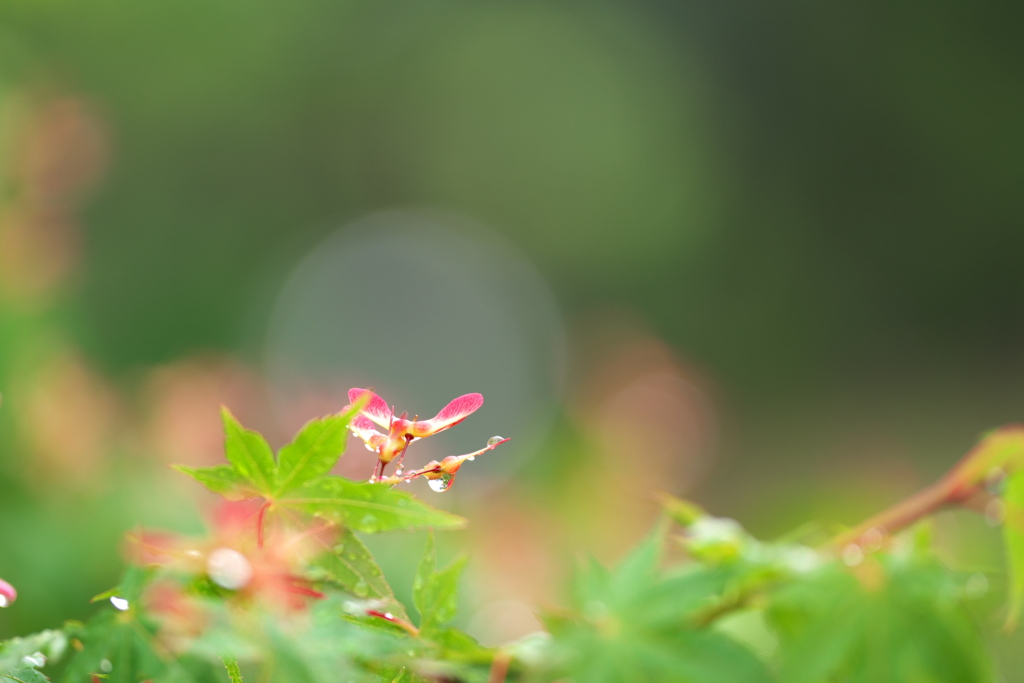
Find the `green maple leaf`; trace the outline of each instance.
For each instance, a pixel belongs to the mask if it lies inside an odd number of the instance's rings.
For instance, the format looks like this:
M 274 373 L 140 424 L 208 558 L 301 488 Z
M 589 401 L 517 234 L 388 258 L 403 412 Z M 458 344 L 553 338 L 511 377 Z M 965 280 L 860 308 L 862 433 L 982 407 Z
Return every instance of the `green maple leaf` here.
M 438 570 L 436 566 L 436 555 L 433 534 L 429 538 L 413 584 L 413 600 L 421 616 L 420 625 L 421 631 L 428 633 L 453 618 L 456 614 L 458 601 L 458 582 L 469 558 L 464 555 L 456 558 L 443 569 Z

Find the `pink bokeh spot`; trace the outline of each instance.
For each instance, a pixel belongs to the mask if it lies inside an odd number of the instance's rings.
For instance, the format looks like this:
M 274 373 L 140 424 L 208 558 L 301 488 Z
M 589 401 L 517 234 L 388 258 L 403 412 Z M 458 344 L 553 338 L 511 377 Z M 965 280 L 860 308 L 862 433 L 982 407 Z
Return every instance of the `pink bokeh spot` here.
M 0 605 L 5 607 L 13 603 L 17 597 L 17 592 L 11 584 L 0 578 L 0 601 Z

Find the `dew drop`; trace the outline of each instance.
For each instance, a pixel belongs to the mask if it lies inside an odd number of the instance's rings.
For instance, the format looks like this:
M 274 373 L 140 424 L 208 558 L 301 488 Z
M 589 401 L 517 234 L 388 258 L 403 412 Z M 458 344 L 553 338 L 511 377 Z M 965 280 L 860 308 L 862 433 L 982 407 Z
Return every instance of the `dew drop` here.
M 466 460 L 470 461 L 474 461 L 475 460 L 475 456 L 470 456 L 466 458 L 468 459 Z
M 795 547 L 784 549 L 783 560 L 788 568 L 797 573 L 808 573 L 818 568 L 821 563 L 821 559 L 818 553 L 811 548 L 806 546 L 795 546 Z
M 129 609 L 130 605 L 127 599 L 115 596 L 112 596 L 110 599 L 111 604 L 117 609 L 121 611 L 125 611 Z
M 1000 468 L 996 467 L 989 470 L 985 476 L 984 485 L 989 492 L 996 494 L 1001 493 L 1005 477 L 1005 472 Z
M 207 572 L 210 578 L 217 584 L 229 590 L 237 590 L 247 585 L 253 576 L 253 569 L 247 558 L 239 552 L 230 548 L 218 548 L 209 555 L 207 562 Z
M 876 552 L 882 548 L 885 538 L 882 530 L 877 527 L 872 527 L 865 532 L 861 538 L 860 543 L 864 550 L 869 553 Z
M 47 659 L 45 655 L 41 652 L 38 651 L 32 654 L 21 657 L 21 663 L 26 666 L 37 668 L 45 666 Z
M 394 619 L 394 618 L 393 614 L 389 612 L 385 612 L 384 614 L 384 618 L 390 620 Z
M 967 580 L 964 589 L 967 597 L 973 599 L 980 599 L 988 592 L 989 586 L 988 578 L 984 574 L 979 572 L 974 572 Z
M 369 593 L 369 587 L 365 580 L 360 579 L 353 587 L 353 591 L 357 597 L 367 597 Z
M 103 659 L 100 663 L 100 668 L 103 673 L 108 673 L 112 671 L 113 667 L 111 662 L 107 659 Z
M 8 598 L 0 593 L 0 607 L 7 607 L 9 604 Z
M 862 563 L 864 559 L 864 553 L 861 547 L 856 544 L 849 544 L 842 552 L 842 562 L 848 566 L 853 567 Z
M 994 498 L 985 506 L 984 515 L 988 524 L 993 527 L 999 526 L 1005 521 L 1006 511 L 1004 502 L 999 498 Z
M 445 492 L 451 488 L 454 476 L 445 472 L 440 478 L 428 480 L 429 485 L 432 490 L 436 492 Z
M 372 514 L 366 514 L 361 518 L 360 525 L 362 530 L 368 533 L 373 533 L 377 531 L 379 526 L 377 517 Z
M 594 621 L 602 619 L 608 616 L 609 612 L 607 604 L 598 600 L 589 600 L 584 607 L 584 614 L 588 620 Z
M 487 440 L 487 446 L 493 446 L 499 443 L 505 439 L 500 436 L 493 436 Z

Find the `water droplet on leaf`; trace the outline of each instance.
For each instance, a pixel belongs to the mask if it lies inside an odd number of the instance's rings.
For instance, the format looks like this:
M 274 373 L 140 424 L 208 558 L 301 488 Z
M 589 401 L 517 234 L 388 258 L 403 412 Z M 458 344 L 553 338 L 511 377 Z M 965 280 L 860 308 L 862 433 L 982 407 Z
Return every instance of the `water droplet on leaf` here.
M 860 540 L 860 544 L 865 551 L 869 553 L 876 552 L 882 548 L 885 538 L 883 533 L 878 527 L 873 527 L 864 533 Z
M 26 666 L 37 668 L 45 666 L 47 659 L 45 655 L 41 652 L 38 651 L 30 655 L 27 655 L 21 658 L 21 663 Z
M 988 592 L 989 586 L 988 578 L 983 573 L 975 572 L 967 580 L 964 589 L 968 598 L 975 599 L 980 599 Z
M 207 572 L 211 580 L 224 588 L 231 590 L 237 590 L 247 585 L 253 576 L 253 569 L 247 558 L 239 552 L 230 548 L 218 548 L 209 555 L 207 562 Z
M 994 498 L 985 506 L 984 515 L 988 524 L 993 527 L 1001 525 L 1005 521 L 1006 511 L 1004 502 L 999 498 Z
M 0 595 L 0 607 L 7 607 L 9 603 L 8 599 L 5 595 Z
M 589 600 L 584 606 L 584 616 L 589 620 L 594 621 L 603 619 L 608 616 L 609 612 L 608 606 L 604 602 L 597 600 Z
M 432 490 L 436 492 L 444 492 L 450 489 L 454 478 L 454 476 L 445 472 L 440 478 L 428 480 L 429 485 Z
M 129 600 L 116 596 L 112 596 L 110 599 L 111 604 L 117 609 L 121 611 L 125 611 L 129 609 Z
M 842 552 L 842 561 L 848 566 L 853 567 L 862 563 L 864 559 L 864 553 L 861 547 L 856 544 L 849 544 Z
M 1000 468 L 996 467 L 990 469 L 985 476 L 984 485 L 988 491 L 994 494 L 1000 494 L 1002 491 L 1005 479 L 1005 472 Z
M 487 440 L 487 446 L 493 446 L 499 443 L 505 439 L 500 436 L 493 436 Z
M 797 573 L 808 573 L 818 568 L 821 564 L 821 559 L 818 553 L 810 547 L 804 546 L 794 546 L 789 548 L 783 548 L 782 553 L 782 560 L 789 569 Z
M 365 580 L 360 579 L 353 587 L 353 591 L 357 597 L 366 597 L 369 593 L 369 589 L 368 585 Z
M 111 672 L 113 667 L 111 662 L 107 659 L 103 659 L 100 663 L 100 668 L 103 673 L 107 673 Z
M 376 532 L 378 528 L 378 521 L 376 516 L 371 514 L 365 514 L 360 523 L 363 531 L 370 533 Z

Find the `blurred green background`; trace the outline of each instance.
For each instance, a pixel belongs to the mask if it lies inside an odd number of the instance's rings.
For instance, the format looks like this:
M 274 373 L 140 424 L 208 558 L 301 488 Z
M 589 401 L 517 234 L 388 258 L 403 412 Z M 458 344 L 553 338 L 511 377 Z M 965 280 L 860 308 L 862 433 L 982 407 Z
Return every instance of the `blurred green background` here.
M 514 637 L 530 627 L 529 603 L 555 599 L 563 560 L 584 549 L 612 558 L 653 518 L 652 491 L 682 493 L 764 535 L 779 534 L 809 519 L 850 523 L 937 477 L 986 429 L 1020 419 L 1024 405 L 1024 281 L 1018 264 L 1024 251 L 1024 51 L 1018 32 L 1024 10 L 951 3 L 843 6 L 638 2 L 417 3 L 305 0 L 127 3 L 9 1 L 0 6 L 0 350 L 0 575 L 20 587 L 20 601 L 0 615 L 1 636 L 88 614 L 87 598 L 117 580 L 119 533 L 140 522 L 200 533 L 202 496 L 165 467 L 217 458 L 216 405 L 225 403 L 279 445 L 304 419 L 339 408 L 349 385 L 372 385 L 409 412 L 431 413 L 460 392 L 483 391 L 489 404 L 436 448 L 473 449 L 495 432 L 514 437 L 480 472 L 443 501 L 471 517 L 471 528 L 450 544 L 477 548 L 471 583 L 478 630 L 495 621 L 513 624 L 486 637 Z M 947 543 L 966 560 L 999 566 L 994 534 L 953 517 Z M 401 574 L 403 552 L 385 542 L 378 550 Z M 348 474 L 369 475 L 365 457 Z

